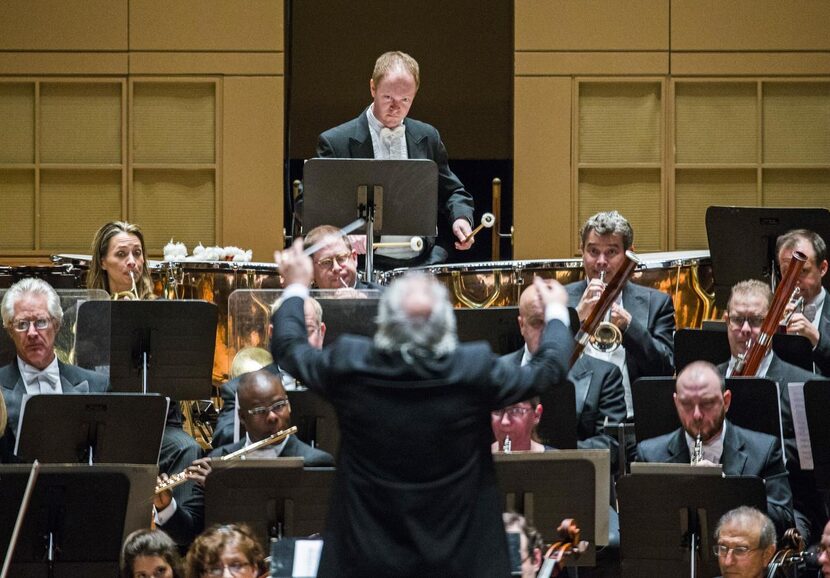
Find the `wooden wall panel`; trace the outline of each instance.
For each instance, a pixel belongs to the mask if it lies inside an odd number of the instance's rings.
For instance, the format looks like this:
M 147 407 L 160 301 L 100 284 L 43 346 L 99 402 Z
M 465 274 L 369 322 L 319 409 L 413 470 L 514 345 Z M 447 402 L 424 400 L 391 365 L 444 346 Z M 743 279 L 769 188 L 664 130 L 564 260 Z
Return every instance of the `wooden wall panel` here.
M 672 52 L 671 57 L 671 70 L 675 76 L 817 76 L 830 74 L 830 52 L 764 52 L 742 53 L 710 52 Z
M 515 78 L 514 201 L 514 258 L 519 259 L 565 257 L 571 250 L 571 203 L 570 186 L 572 81 L 567 78 Z
M 272 262 L 274 250 L 282 247 L 283 239 L 282 225 L 283 221 L 284 97 L 284 80 L 280 77 L 228 77 L 224 79 L 223 160 L 223 243 L 253 250 L 255 261 Z
M 515 54 L 515 76 L 560 76 L 583 75 L 664 75 L 669 73 L 669 52 L 520 52 Z
M 35 50 L 122 51 L 127 49 L 128 41 L 127 24 L 128 0 L 3 0 L 0 4 L 0 50 Z
M 173 2 L 166 0 L 130 0 L 130 50 L 215 51 L 283 51 L 284 32 L 283 9 L 283 0 L 177 0 Z
M 271 52 L 129 52 L 129 69 L 131 74 L 149 74 L 153 75 L 180 74 L 196 74 L 201 75 L 216 74 L 239 75 L 282 75 L 284 71 L 284 58 L 282 53 Z
M 128 71 L 128 52 L 0 52 L 0 75 L 78 75 L 82 76 L 93 75 L 125 75 Z
M 669 14 L 669 0 L 631 0 L 624 2 L 613 0 L 515 0 L 515 50 L 520 51 L 582 50 L 667 50 L 669 46 L 668 30 Z
M 781 51 L 801 51 L 830 50 L 830 4 L 825 0 L 729 0 L 671 0 L 671 50 L 686 51 L 753 51 L 758 50 Z

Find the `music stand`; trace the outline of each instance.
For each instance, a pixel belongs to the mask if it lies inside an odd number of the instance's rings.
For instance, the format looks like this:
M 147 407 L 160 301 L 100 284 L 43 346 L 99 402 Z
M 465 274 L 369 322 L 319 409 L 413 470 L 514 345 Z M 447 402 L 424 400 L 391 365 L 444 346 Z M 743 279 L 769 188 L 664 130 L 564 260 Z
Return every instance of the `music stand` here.
M 366 218 L 366 279 L 373 280 L 373 238 L 375 234 L 388 234 L 418 236 L 435 236 L 437 224 L 437 208 L 438 168 L 434 161 L 425 159 L 393 160 L 313 158 L 304 164 L 304 185 L 303 224 L 306 231 L 319 225 L 348 223 L 358 217 Z
M 271 543 L 271 556 L 270 577 L 275 578 L 315 578 L 323 545 L 323 539 L 284 538 Z
M 747 279 L 756 279 L 769 282 L 776 267 L 775 245 L 777 237 L 793 229 L 807 228 L 817 233 L 825 240 L 830 239 L 830 211 L 825 208 L 777 208 L 709 206 L 707 210 L 705 219 L 714 280 L 714 290 L 716 297 L 716 305 L 720 310 L 725 307 L 731 287 L 738 282 Z M 825 276 L 823 284 L 830 291 L 830 277 Z M 742 242 L 735 243 L 736 234 L 740 235 Z
M 716 365 L 728 361 L 731 355 L 729 347 L 725 324 L 722 329 L 680 329 L 674 335 L 675 365 L 678 373 L 687 365 L 693 361 L 702 360 L 708 361 Z M 782 360 L 812 372 L 813 371 L 812 346 L 806 337 L 781 333 L 775 333 L 773 337 L 772 349 Z
M 151 504 L 148 496 L 152 495 L 157 470 L 156 466 L 138 466 L 128 465 L 88 467 L 79 465 L 56 464 L 42 466 L 15 550 L 10 574 L 18 578 L 96 576 L 112 576 L 117 574 L 122 541 L 130 532 L 146 526 L 151 514 Z M 0 556 L 4 558 L 31 467 L 24 465 L 5 465 L 0 467 L 0 544 Z M 52 535 L 52 562 L 48 560 L 48 539 Z
M 326 325 L 326 334 L 324 338 L 324 346 L 328 345 L 341 335 L 348 334 L 371 337 L 375 335 L 379 295 L 379 291 L 370 291 L 377 296 L 372 298 L 343 299 L 333 296 L 329 297 L 326 293 L 336 293 L 336 291 L 320 291 L 316 296 L 322 308 L 323 314 L 323 321 Z
M 272 538 L 309 536 L 323 531 L 327 513 L 329 496 L 335 473 L 334 468 L 303 468 L 303 458 L 280 458 L 269 460 L 238 460 L 213 463 L 213 470 L 205 483 L 205 525 L 244 522 L 250 525 L 263 544 L 268 544 Z
M 830 420 L 828 420 L 828 408 L 830 408 L 830 382 L 819 380 L 805 382 L 804 389 L 805 406 L 808 428 L 810 436 L 815 478 L 817 488 L 826 494 L 830 491 L 830 444 L 826 443 L 830 438 Z
M 333 407 L 327 400 L 311 390 L 296 390 L 287 392 L 291 407 L 291 423 L 298 428 L 297 437 L 306 442 L 331 454 L 336 457 L 339 449 L 340 434 L 337 416 Z
M 783 443 L 778 386 L 774 381 L 763 378 L 728 378 L 725 385 L 733 394 L 727 417 L 734 425 L 773 436 Z M 681 427 L 673 397 L 676 386 L 676 378 L 654 377 L 644 377 L 637 380 L 632 388 L 635 420 L 635 437 L 638 442 L 672 432 Z
M 595 566 L 596 546 L 608 545 L 608 523 L 610 463 L 608 450 L 569 450 L 556 452 L 499 454 L 493 456 L 500 490 L 504 497 L 504 511 L 515 511 L 524 515 L 537 529 L 547 543 L 557 540 L 556 529 L 564 518 L 574 518 L 578 521 L 582 538 L 590 543 L 588 550 L 574 562 L 579 566 Z
M 569 381 L 553 385 L 538 397 L 544 409 L 537 428 L 537 433 L 542 443 L 561 450 L 576 449 L 578 437 L 577 430 L 576 398 L 574 385 Z
M 218 310 L 215 304 L 199 300 L 178 300 L 134 301 L 123 300 L 119 301 L 92 301 L 83 303 L 79 308 L 77 329 L 78 341 L 78 363 L 83 367 L 103 366 L 102 357 L 109 353 L 110 381 L 114 391 L 131 393 L 149 392 L 158 393 L 173 399 L 208 399 L 212 394 L 212 371 Z M 108 338 L 110 346 L 106 352 L 95 346 L 103 326 L 109 320 L 109 326 L 104 329 L 104 339 Z
M 725 512 L 742 505 L 753 506 L 765 513 L 767 504 L 763 480 L 756 477 L 727 477 L 669 473 L 651 474 L 638 473 L 624 476 L 617 481 L 623 575 L 635 577 L 670 576 L 696 576 L 689 571 L 697 560 L 691 554 L 695 549 L 699 554 L 700 575 L 711 577 L 720 575 L 717 558 L 712 549 L 712 538 L 717 522 Z M 643 527 L 649 529 L 647 539 L 641 539 Z
M 454 310 L 459 341 L 463 342 L 480 341 L 487 341 L 495 354 L 502 355 L 511 353 L 524 346 L 524 341 L 521 335 L 518 324 L 518 307 L 492 307 L 483 309 L 459 308 Z
M 168 400 L 157 394 L 40 394 L 24 399 L 20 416 L 21 424 L 18 431 L 16 454 L 23 462 L 39 461 L 45 463 L 108 463 L 157 464 L 167 411 Z

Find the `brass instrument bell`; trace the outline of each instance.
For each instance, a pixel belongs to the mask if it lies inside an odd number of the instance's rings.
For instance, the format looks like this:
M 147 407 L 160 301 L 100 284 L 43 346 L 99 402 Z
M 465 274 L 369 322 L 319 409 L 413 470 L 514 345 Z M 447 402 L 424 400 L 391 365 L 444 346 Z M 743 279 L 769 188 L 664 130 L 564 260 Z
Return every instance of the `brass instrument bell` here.
M 599 351 L 606 353 L 610 353 L 618 349 L 622 342 L 622 333 L 620 329 L 610 321 L 611 310 L 609 309 L 606 318 L 600 323 L 594 333 L 590 336 L 589 340 L 593 347 Z M 600 271 L 600 281 L 605 283 L 606 271 Z

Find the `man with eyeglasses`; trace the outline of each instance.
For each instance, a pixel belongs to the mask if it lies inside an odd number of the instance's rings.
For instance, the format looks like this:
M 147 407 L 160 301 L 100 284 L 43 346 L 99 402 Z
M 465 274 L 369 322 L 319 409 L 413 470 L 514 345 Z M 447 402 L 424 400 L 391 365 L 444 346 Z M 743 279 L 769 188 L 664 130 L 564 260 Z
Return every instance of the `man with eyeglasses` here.
M 28 278 L 20 281 L 7 290 L 0 306 L 4 326 L 14 342 L 17 356 L 12 363 L 0 369 L 0 378 L 7 407 L 10 436 L 17 436 L 21 406 L 24 395 L 83 393 L 97 393 L 109 391 L 108 379 L 100 374 L 61 362 L 56 356 L 55 340 L 64 318 L 59 296 L 49 284 L 40 279 Z
M 767 574 L 767 567 L 776 550 L 776 534 L 774 524 L 767 515 L 752 507 L 742 506 L 725 513 L 719 520 L 714 533 L 715 544 L 712 551 L 716 554 L 723 578 L 764 578 Z
M 636 448 L 636 460 L 642 462 L 690 464 L 696 437 L 700 435 L 702 443 L 702 459 L 698 466 L 721 464 L 725 476 L 757 476 L 765 482 L 768 512 L 780 534 L 793 526 L 792 496 L 779 440 L 773 436 L 739 427 L 727 420 L 726 415 L 731 403 L 731 391 L 726 390 L 724 378 L 710 362 L 698 361 L 686 366 L 677 378 L 674 400 L 681 427 L 673 432 L 639 442 Z
M 275 335 L 270 344 L 275 357 L 293 374 L 332 403 L 340 419 L 340 447 L 337 472 L 331 495 L 318 577 L 394 576 L 400 578 L 439 576 L 443 578 L 502 577 L 510 575 L 509 558 L 501 515 L 502 507 L 490 450 L 490 411 L 526 399 L 565 379 L 573 341 L 567 328 L 566 293 L 559 283 L 550 286 L 537 282 L 548 323 L 539 349 L 529 365 L 516 369 L 494 355 L 486 343 L 458 344 L 455 317 L 445 287 L 426 274 L 414 272 L 395 280 L 380 297 L 375 338 L 347 335 L 320 351 L 308 347 L 301 310 L 314 269 L 310 259 L 303 255 L 302 240 L 276 257 L 288 285 L 284 302 L 273 317 Z
M 189 537 L 188 543 L 204 528 L 204 504 L 203 487 L 205 479 L 211 472 L 210 458 L 220 458 L 264 439 L 291 426 L 291 409 L 288 397 L 278 376 L 264 369 L 241 375 L 238 392 L 238 414 L 247 434 L 237 442 L 217 447 L 210 452 L 208 457 L 195 460 L 186 470 L 190 478 L 196 481 L 193 498 L 179 508 L 170 491 L 157 495 L 154 503 L 157 513 L 156 524 L 177 540 Z M 335 464 L 333 456 L 327 452 L 314 448 L 291 434 L 283 441 L 254 451 L 246 455 L 246 459 L 272 459 L 284 457 L 303 457 L 305 467 L 329 467 Z
M 805 229 L 791 230 L 777 239 L 776 246 L 776 256 L 782 275 L 786 274 L 794 251 L 799 251 L 805 254 L 807 261 L 802 268 L 797 284 L 800 291 L 799 296 L 803 298 L 803 308 L 793 313 L 787 328 L 787 333 L 801 335 L 809 340 L 813 348 L 813 362 L 818 373 L 830 377 L 830 301 L 827 297 L 827 292 L 821 284 L 828 270 L 827 249 L 825 241 L 815 232 Z
M 235 441 L 236 420 L 239 415 L 237 411 L 237 393 L 242 375 L 224 383 L 220 388 L 220 394 L 223 400 L 223 404 L 218 416 L 216 425 L 213 432 L 212 444 L 214 448 L 229 444 Z M 323 314 L 322 307 L 316 299 L 310 298 L 304 303 L 304 317 L 309 345 L 317 349 L 322 349 L 327 327 L 323 321 Z M 262 368 L 278 377 L 286 390 L 293 390 L 298 389 L 296 379 L 279 366 L 277 359 L 271 363 Z M 282 301 L 278 300 L 274 305 L 274 310 L 280 305 Z M 269 335 L 273 332 L 273 328 L 269 325 Z M 244 432 L 244 423 L 240 429 Z
M 311 246 L 327 238 L 331 241 L 312 255 L 312 261 L 314 266 L 313 287 L 317 289 L 355 289 L 359 290 L 366 289 L 383 290 L 384 287 L 375 283 L 362 281 L 357 275 L 357 252 L 354 248 L 349 237 L 342 235 L 336 227 L 329 225 L 321 225 L 308 232 L 304 239 L 305 246 Z
M 783 361 L 770 349 L 759 368 L 756 377 L 765 377 L 778 383 L 779 401 L 786 459 L 793 494 L 797 528 L 808 543 L 819 527 L 818 513 L 822 508 L 820 498 L 816 490 L 812 472 L 801 470 L 795 436 L 795 430 L 790 402 L 789 383 L 801 383 L 822 378 L 818 375 Z M 737 283 L 732 289 L 724 316 L 727 326 L 727 333 L 731 356 L 729 361 L 718 366 L 718 370 L 727 377 L 731 376 L 739 356 L 744 355 L 752 342 L 757 341 L 762 325 L 771 305 L 773 296 L 769 286 L 759 280 L 748 280 Z

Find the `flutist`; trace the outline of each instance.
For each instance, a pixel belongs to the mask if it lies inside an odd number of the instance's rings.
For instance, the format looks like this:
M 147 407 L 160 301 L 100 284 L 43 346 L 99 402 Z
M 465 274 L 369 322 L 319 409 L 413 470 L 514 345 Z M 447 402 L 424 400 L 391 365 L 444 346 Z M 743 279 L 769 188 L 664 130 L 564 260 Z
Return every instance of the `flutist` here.
M 628 282 L 623 287 L 621 298 L 612 306 L 609 321 L 619 329 L 622 335 L 620 346 L 612 351 L 602 352 L 591 346 L 586 347 L 585 353 L 615 364 L 622 372 L 628 417 L 633 415 L 630 387 L 639 377 L 650 376 L 672 375 L 674 371 L 673 358 L 673 334 L 675 327 L 674 307 L 671 299 L 664 293 Z M 625 259 L 625 252 L 633 247 L 634 234 L 630 223 L 616 211 L 598 213 L 589 218 L 580 230 L 582 255 L 585 280 L 566 285 L 570 306 L 576 308 L 581 323 L 587 318 L 600 299 L 606 284 L 617 272 Z M 604 280 L 599 280 L 604 272 Z

